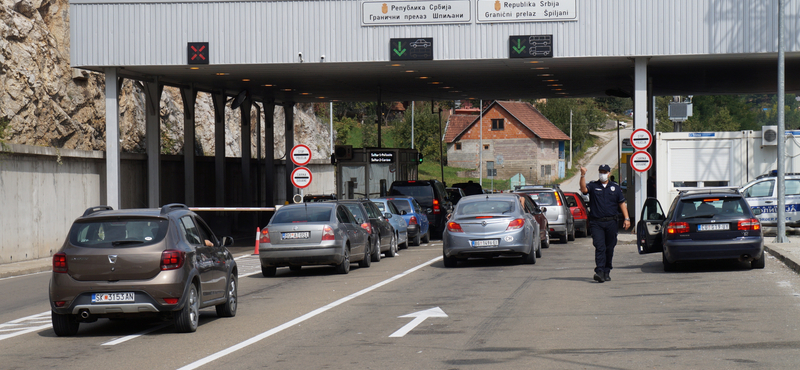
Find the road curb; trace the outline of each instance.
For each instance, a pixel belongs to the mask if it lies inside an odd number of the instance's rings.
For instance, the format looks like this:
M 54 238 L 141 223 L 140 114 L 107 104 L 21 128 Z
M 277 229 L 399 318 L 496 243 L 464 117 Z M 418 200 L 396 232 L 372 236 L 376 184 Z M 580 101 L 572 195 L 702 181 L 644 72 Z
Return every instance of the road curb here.
M 768 245 L 765 245 L 765 250 L 771 254 L 776 258 L 782 262 L 788 267 L 800 275 L 800 264 L 799 264 L 786 256 L 777 250 L 769 247 Z
M 36 262 L 21 262 L 20 264 L 28 263 L 31 266 L 11 266 L 11 264 L 7 265 L 0 265 L 0 278 L 14 277 L 24 275 L 32 274 L 47 271 L 51 269 L 51 258 L 46 258 L 44 259 L 34 260 Z

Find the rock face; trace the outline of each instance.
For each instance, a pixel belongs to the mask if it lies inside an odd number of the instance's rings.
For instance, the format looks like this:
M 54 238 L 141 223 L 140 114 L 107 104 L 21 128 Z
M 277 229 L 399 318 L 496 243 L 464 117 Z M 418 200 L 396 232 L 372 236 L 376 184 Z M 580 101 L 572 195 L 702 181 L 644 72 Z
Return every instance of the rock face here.
M 105 150 L 105 79 L 103 74 L 71 68 L 69 62 L 69 17 L 67 0 L 0 0 L 0 127 L 6 126 L 5 132 L 0 132 L 0 139 L 13 143 L 83 150 Z M 124 80 L 120 98 L 120 132 L 122 151 L 145 153 L 145 125 L 144 94 L 140 85 L 134 81 Z M 180 90 L 165 86 L 160 105 L 161 129 L 161 150 L 163 154 L 181 154 L 183 147 L 183 111 Z M 297 105 L 295 116 L 295 142 L 310 145 L 314 158 L 325 158 L 330 155 L 328 125 L 319 121 L 310 105 Z M 196 104 L 196 146 L 198 155 L 211 155 L 215 154 L 214 139 L 214 110 L 210 94 L 199 93 Z M 227 107 L 226 112 L 225 156 L 240 157 L 241 127 L 240 112 Z M 275 158 L 284 156 L 283 109 L 277 106 L 274 113 L 275 127 Z M 252 156 L 256 154 L 256 110 L 253 108 L 251 130 Z M 262 116 L 262 134 L 264 121 Z

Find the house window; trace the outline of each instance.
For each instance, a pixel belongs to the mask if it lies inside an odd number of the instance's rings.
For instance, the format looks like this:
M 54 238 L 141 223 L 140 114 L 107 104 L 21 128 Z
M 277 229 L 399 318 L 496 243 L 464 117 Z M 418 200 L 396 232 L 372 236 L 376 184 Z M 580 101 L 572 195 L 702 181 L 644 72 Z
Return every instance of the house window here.
M 542 179 L 546 179 L 550 177 L 551 175 L 551 165 L 541 165 L 541 176 L 540 176 Z
M 485 150 L 489 150 L 489 144 L 484 144 L 483 149 Z
M 492 124 L 492 130 L 504 130 L 504 119 L 500 118 L 502 119 L 493 119 L 491 120 Z
M 462 144 L 460 143 L 455 143 L 455 150 L 462 150 Z

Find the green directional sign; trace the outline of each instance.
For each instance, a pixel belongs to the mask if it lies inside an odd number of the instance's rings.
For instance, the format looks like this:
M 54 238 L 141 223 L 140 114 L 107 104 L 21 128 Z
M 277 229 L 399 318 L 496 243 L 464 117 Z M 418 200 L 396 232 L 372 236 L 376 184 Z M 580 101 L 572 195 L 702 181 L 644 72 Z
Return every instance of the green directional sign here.
M 433 60 L 433 38 L 427 37 L 429 38 L 397 38 L 390 39 L 389 50 L 391 61 L 416 60 Z
M 522 36 L 509 36 L 509 58 L 549 58 L 553 57 L 553 39 L 552 35 L 526 35 Z

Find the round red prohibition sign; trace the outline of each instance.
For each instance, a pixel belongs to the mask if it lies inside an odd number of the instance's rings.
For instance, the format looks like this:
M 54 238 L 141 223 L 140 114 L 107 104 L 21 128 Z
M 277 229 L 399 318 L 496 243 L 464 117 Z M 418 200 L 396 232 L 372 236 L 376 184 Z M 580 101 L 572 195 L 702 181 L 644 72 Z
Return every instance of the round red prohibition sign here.
M 304 166 L 308 164 L 311 160 L 311 152 L 309 147 L 303 144 L 298 144 L 293 147 L 290 152 L 290 157 L 293 163 L 299 166 Z
M 291 175 L 291 181 L 294 186 L 301 189 L 305 188 L 309 186 L 312 180 L 312 173 L 308 168 L 304 167 L 299 167 L 294 169 Z
M 652 141 L 652 136 L 650 132 L 646 129 L 641 128 L 633 131 L 630 137 L 630 142 L 632 147 L 637 150 L 645 150 L 651 145 Z
M 635 171 L 642 172 L 648 171 L 652 165 L 652 156 L 648 152 L 642 151 L 636 151 L 630 158 L 630 165 Z

